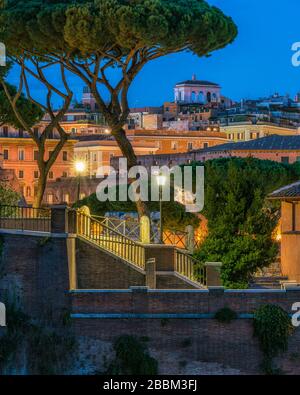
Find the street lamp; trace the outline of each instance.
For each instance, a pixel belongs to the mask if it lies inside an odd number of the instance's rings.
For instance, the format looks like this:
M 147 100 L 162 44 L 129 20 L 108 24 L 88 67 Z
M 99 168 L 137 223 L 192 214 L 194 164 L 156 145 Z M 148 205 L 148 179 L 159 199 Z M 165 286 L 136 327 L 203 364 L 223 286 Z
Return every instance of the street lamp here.
M 166 176 L 159 174 L 161 175 L 157 175 L 157 183 L 159 187 L 159 193 L 160 211 L 160 243 L 163 244 L 163 228 L 162 209 L 162 191 L 163 187 L 166 183 Z
M 77 201 L 81 200 L 80 199 L 80 194 L 81 180 L 81 176 L 84 171 L 85 171 L 86 167 L 86 166 L 85 162 L 81 161 L 76 161 L 75 164 L 75 168 L 77 175 L 78 179 L 77 188 Z

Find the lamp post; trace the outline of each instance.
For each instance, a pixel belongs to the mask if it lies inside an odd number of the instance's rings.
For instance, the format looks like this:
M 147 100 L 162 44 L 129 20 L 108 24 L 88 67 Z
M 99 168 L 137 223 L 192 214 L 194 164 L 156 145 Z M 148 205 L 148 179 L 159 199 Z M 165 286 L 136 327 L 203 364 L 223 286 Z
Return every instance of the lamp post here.
M 81 200 L 80 199 L 81 180 L 81 176 L 84 171 L 85 171 L 86 167 L 85 162 L 81 161 L 77 161 L 76 163 L 75 161 L 75 168 L 77 175 L 78 182 L 77 185 L 77 201 Z
M 159 194 L 160 212 L 160 243 L 163 244 L 163 220 L 162 216 L 163 212 L 162 207 L 162 189 L 163 187 L 166 183 L 166 176 L 162 175 L 158 175 L 157 178 L 157 183 L 159 187 Z

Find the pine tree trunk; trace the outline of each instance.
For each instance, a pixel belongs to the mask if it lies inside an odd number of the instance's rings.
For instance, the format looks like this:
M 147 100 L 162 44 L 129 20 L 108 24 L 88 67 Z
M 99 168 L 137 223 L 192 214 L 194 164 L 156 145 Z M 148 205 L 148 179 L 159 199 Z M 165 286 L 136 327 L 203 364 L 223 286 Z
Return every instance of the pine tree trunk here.
M 121 127 L 117 127 L 119 128 L 113 128 L 111 133 L 115 139 L 123 155 L 127 160 L 128 170 L 132 167 L 137 165 L 137 158 L 134 151 L 132 146 L 126 135 L 126 134 L 125 130 Z M 137 207 L 137 210 L 140 218 L 145 215 L 149 217 L 150 217 L 149 209 L 145 201 L 138 200 L 136 203 Z

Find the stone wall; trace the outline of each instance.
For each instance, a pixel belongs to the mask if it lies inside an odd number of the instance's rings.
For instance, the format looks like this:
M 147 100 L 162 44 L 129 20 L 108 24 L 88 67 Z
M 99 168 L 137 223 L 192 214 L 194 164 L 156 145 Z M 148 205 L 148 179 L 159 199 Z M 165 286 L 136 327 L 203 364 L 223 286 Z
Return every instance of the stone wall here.
M 11 234 L 2 234 L 3 244 L 3 254 L 1 264 L 0 293 L 1 302 L 7 293 L 16 299 L 25 312 L 32 316 L 48 315 L 51 317 L 56 316 L 60 316 L 65 309 L 69 309 L 69 299 L 68 295 L 69 285 L 68 262 L 66 243 L 66 238 L 58 237 L 36 236 Z
M 162 369 L 166 370 L 164 365 L 169 356 L 176 351 L 174 358 L 174 372 L 178 367 L 179 361 L 190 361 L 216 362 L 230 368 L 237 369 L 244 373 L 261 373 L 260 366 L 262 358 L 257 339 L 253 337 L 253 328 L 252 319 L 254 311 L 260 306 L 267 303 L 279 305 L 291 314 L 291 305 L 300 299 L 300 291 L 263 290 L 225 291 L 221 289 L 199 290 L 183 290 L 165 291 L 141 289 L 134 289 L 124 291 L 75 291 L 71 293 L 72 305 L 72 317 L 75 333 L 82 339 L 91 341 L 111 343 L 120 335 L 127 334 L 148 338 L 148 344 L 154 355 L 159 355 Z M 291 337 L 288 351 L 277 360 L 278 366 L 287 373 L 300 374 L 300 329 L 296 329 Z M 221 324 L 214 317 L 215 313 L 224 306 L 228 306 L 238 313 L 238 318 L 229 324 Z M 170 366 L 167 371 L 172 372 Z

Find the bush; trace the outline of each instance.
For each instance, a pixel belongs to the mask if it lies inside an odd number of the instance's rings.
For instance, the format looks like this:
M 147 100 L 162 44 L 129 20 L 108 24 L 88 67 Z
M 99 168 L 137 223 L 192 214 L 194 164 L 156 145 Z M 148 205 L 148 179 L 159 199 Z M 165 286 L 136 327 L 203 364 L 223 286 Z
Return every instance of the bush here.
M 237 318 L 237 313 L 228 307 L 224 307 L 216 312 L 215 317 L 220 323 L 229 323 L 233 320 Z
M 146 346 L 135 337 L 131 336 L 124 335 L 117 339 L 114 345 L 114 349 L 116 354 L 116 358 L 112 362 L 107 370 L 106 374 L 117 375 L 156 375 L 158 372 L 158 364 L 156 360 L 149 355 L 148 351 Z
M 258 338 L 261 350 L 263 352 L 264 356 L 262 367 L 265 373 L 270 374 L 276 373 L 276 369 L 273 365 L 273 358 L 279 355 L 279 353 L 286 351 L 288 346 L 288 340 L 293 328 L 288 313 L 284 311 L 281 307 L 274 305 L 263 305 L 255 312 L 253 324 L 254 326 L 254 336 Z

